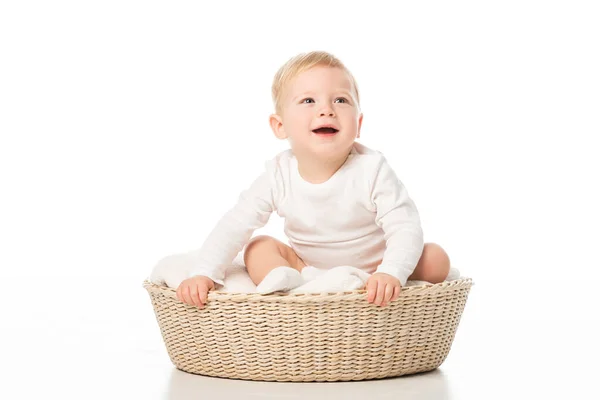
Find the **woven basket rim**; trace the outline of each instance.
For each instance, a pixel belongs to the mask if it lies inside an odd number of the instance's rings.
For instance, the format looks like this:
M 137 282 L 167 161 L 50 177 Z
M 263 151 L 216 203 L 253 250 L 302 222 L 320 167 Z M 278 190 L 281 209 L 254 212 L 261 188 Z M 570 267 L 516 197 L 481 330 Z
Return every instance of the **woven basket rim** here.
M 266 295 L 257 293 L 238 293 L 234 292 L 210 291 L 207 298 L 211 302 L 227 301 L 244 302 L 318 302 L 352 300 L 365 297 L 367 292 L 365 289 L 352 291 L 308 294 L 310 293 L 290 293 L 278 292 Z M 435 292 L 452 291 L 473 286 L 475 282 L 470 278 L 460 278 L 455 280 L 442 282 L 435 284 L 427 283 L 420 285 L 402 287 L 400 296 L 422 296 Z M 143 281 L 143 287 L 149 292 L 159 293 L 167 297 L 176 298 L 176 289 L 165 286 L 157 285 L 147 279 Z

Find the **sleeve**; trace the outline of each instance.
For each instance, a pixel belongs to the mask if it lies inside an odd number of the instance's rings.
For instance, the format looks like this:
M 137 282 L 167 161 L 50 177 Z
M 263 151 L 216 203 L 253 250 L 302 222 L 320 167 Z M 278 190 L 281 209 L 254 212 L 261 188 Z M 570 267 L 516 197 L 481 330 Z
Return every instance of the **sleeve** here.
M 408 278 L 413 272 L 422 254 L 424 245 L 423 233 L 417 208 L 408 194 L 406 189 L 384 157 L 382 155 L 373 180 L 371 195 L 371 201 L 376 209 L 376 223 L 384 232 L 386 247 L 382 261 L 376 271 L 389 274 L 399 279 L 402 286 L 406 285 Z
M 235 206 L 231 209 L 221 218 L 205 240 L 199 251 L 194 254 L 194 267 L 191 268 L 189 276 L 202 275 L 209 277 L 216 283 L 223 285 L 226 266 L 230 265 L 233 260 L 248 242 L 255 230 L 265 226 L 275 208 L 275 196 L 276 182 L 275 178 L 276 160 L 274 159 L 265 164 L 265 171 L 245 190 L 241 193 Z

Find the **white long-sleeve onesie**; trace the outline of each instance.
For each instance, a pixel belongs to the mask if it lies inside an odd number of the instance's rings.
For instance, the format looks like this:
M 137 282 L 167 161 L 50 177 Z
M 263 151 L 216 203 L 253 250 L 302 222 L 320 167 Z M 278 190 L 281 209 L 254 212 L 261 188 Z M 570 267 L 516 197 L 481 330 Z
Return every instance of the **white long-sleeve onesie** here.
M 197 255 L 195 266 L 189 276 L 204 275 L 223 285 L 224 270 L 250 240 L 255 230 L 264 226 L 274 211 L 284 219 L 284 232 L 289 240 L 289 245 L 306 264 L 319 268 L 330 268 L 335 266 L 348 265 L 362 269 L 369 273 L 382 272 L 395 276 L 404 286 L 415 268 L 423 251 L 423 234 L 418 212 L 405 187 L 397 177 L 382 153 L 355 142 L 347 160 L 328 181 L 318 184 L 308 183 L 299 174 L 297 160 L 290 149 L 282 152 L 265 163 L 266 170 L 240 195 L 237 204 L 223 216 L 206 239 Z

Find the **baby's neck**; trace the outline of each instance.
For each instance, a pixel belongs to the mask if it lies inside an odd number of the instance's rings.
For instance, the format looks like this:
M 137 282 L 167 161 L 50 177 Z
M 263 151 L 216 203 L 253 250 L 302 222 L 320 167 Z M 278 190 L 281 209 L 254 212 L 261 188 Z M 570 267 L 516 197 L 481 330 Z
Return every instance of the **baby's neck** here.
M 350 153 L 342 155 L 339 159 L 320 160 L 312 156 L 305 157 L 296 157 L 298 161 L 298 171 L 301 177 L 306 181 L 310 183 L 317 184 L 323 183 L 329 180 L 339 169 L 346 161 Z

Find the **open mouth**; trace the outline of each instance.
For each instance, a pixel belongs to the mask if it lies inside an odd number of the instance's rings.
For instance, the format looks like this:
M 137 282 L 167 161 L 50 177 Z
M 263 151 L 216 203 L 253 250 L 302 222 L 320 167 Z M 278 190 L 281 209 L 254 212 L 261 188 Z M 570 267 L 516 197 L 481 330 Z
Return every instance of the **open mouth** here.
M 330 127 L 321 127 L 323 128 L 318 128 L 312 131 L 313 133 L 318 134 L 334 134 L 338 132 L 338 130 L 334 128 Z

